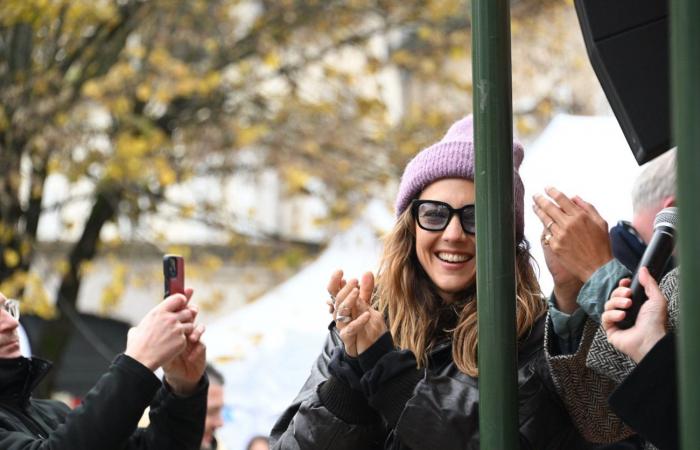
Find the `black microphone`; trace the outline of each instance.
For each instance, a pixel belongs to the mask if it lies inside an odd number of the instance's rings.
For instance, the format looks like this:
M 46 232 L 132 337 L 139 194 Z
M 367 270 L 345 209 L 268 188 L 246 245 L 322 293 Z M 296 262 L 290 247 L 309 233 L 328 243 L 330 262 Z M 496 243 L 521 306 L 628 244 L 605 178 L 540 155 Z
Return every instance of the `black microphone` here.
M 630 287 L 632 291 L 632 304 L 626 311 L 625 318 L 616 324 L 620 329 L 626 329 L 633 326 L 642 305 L 647 299 L 644 288 L 639 281 L 639 269 L 646 265 L 652 277 L 658 282 L 660 277 L 670 258 L 674 248 L 675 234 L 677 223 L 677 207 L 667 207 L 656 214 L 654 224 L 654 231 L 651 239 L 643 255 L 633 279 Z

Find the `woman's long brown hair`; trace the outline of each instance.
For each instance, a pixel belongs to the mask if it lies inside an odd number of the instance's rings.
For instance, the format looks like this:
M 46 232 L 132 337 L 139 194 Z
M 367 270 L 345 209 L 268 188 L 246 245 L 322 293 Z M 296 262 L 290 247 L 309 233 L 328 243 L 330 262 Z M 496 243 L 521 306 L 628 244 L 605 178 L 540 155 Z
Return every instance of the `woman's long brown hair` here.
M 395 343 L 399 348 L 408 349 L 414 353 L 419 367 L 425 366 L 430 348 L 439 330 L 439 310 L 445 306 L 435 290 L 434 286 L 417 259 L 415 245 L 415 224 L 409 207 L 401 215 L 386 240 L 377 280 L 375 306 L 387 319 L 389 328 Z M 516 322 L 518 339 L 524 337 L 530 330 L 534 323 L 546 310 L 546 303 L 541 293 L 532 264 L 527 241 L 523 240 L 516 249 Z M 474 289 L 469 289 L 454 303 L 461 308 L 456 326 L 452 331 L 452 354 L 454 362 L 461 371 L 471 376 L 478 376 L 477 357 L 477 303 Z

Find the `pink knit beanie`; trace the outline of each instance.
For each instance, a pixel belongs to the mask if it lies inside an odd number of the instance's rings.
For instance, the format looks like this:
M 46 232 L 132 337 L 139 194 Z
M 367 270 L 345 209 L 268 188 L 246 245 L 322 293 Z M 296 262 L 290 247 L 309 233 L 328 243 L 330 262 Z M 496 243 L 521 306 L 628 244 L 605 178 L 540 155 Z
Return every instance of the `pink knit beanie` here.
M 423 189 L 435 181 L 445 178 L 462 178 L 470 180 L 474 180 L 473 120 L 471 114 L 455 122 L 440 141 L 422 150 L 408 163 L 401 178 L 400 184 L 395 206 L 397 218 L 410 205 L 411 201 L 419 196 Z M 513 157 L 514 161 L 513 180 L 516 239 L 517 243 L 524 237 L 524 186 L 518 171 L 524 156 L 523 146 L 517 142 L 513 142 Z

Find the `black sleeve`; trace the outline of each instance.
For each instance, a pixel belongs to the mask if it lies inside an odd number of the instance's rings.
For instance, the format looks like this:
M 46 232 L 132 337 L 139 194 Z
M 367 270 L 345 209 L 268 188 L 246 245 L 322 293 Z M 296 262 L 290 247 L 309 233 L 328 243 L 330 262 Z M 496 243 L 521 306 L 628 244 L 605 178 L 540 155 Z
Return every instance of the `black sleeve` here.
M 331 326 L 323 351 L 312 367 L 311 374 L 294 401 L 282 414 L 271 431 L 271 448 L 283 450 L 309 449 L 328 450 L 370 450 L 383 448 L 382 443 L 386 434 L 377 414 L 368 404 L 361 392 L 352 389 L 348 383 L 329 373 L 329 363 L 334 349 L 343 345 L 335 329 Z
M 65 422 L 60 425 L 45 439 L 39 439 L 28 433 L 11 429 L 0 429 L 0 447 L 4 450 L 123 450 L 135 430 L 144 410 L 162 384 L 152 372 L 138 362 L 125 355 L 119 355 L 115 360 L 106 374 L 102 376 L 95 386 L 86 396 L 82 404 L 65 416 Z M 44 401 L 40 404 L 46 407 L 56 402 Z M 52 407 L 58 411 L 58 407 Z
M 199 450 L 201 445 L 207 408 L 208 379 L 205 374 L 200 381 L 194 393 L 186 397 L 179 396 L 172 392 L 167 382 L 158 391 L 150 404 L 149 419 L 149 426 L 144 429 L 140 429 L 132 435 L 128 448 L 130 450 L 154 450 L 168 448 L 174 448 L 186 450 Z
M 423 371 L 418 369 L 414 354 L 407 350 L 395 350 L 389 331 L 383 335 L 369 348 L 359 356 L 359 362 L 364 372 L 361 382 L 363 391 L 371 406 L 379 412 L 389 429 L 394 428 L 409 399 L 413 396 L 413 391 L 422 377 Z
M 661 450 L 678 449 L 679 444 L 677 378 L 675 340 L 674 333 L 667 333 L 649 352 L 632 372 L 609 397 L 609 403 L 614 412 L 620 416 L 629 426 Z
M 371 423 L 377 420 L 377 414 L 369 405 L 362 393 L 360 381 L 363 373 L 358 359 L 349 357 L 341 346 L 337 346 L 332 351 L 328 368 L 331 375 L 327 380 L 320 385 L 317 392 L 321 402 L 332 414 L 350 424 L 364 424 Z

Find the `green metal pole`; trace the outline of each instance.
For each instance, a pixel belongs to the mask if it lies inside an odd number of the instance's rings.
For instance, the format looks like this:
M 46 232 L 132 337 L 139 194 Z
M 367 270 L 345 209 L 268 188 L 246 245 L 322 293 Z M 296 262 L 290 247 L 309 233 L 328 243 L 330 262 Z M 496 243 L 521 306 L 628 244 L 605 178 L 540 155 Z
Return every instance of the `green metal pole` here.
M 680 255 L 681 280 L 680 284 L 679 369 L 681 440 L 683 449 L 696 449 L 700 440 L 700 373 L 700 276 L 700 235 L 697 231 L 700 227 L 700 178 L 697 173 L 700 169 L 700 88 L 698 84 L 700 77 L 700 31 L 697 26 L 697 21 L 700 16 L 700 3 L 696 0 L 671 0 L 671 38 L 673 118 L 675 140 L 678 146 L 678 200 L 680 219 L 678 247 Z
M 480 402 L 479 411 L 481 448 L 507 450 L 518 448 L 516 333 L 515 335 L 515 246 L 513 192 L 512 120 L 510 17 L 509 0 L 472 0 L 473 86 L 474 93 L 473 102 L 475 140 L 475 164 L 477 247 L 478 330 L 479 336 L 478 350 Z

